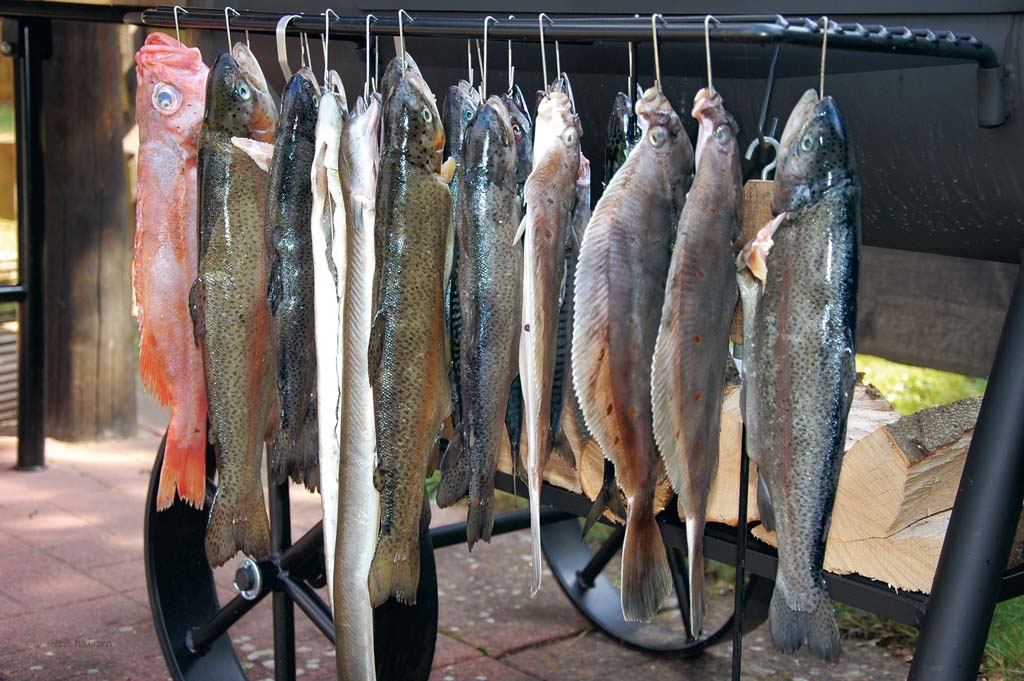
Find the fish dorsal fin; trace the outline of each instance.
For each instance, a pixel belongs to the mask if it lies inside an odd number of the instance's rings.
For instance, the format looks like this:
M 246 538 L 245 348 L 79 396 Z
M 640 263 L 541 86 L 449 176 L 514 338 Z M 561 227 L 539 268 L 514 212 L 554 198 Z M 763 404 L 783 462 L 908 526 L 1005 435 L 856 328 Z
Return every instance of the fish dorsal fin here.
M 268 298 L 271 314 L 276 315 L 277 310 L 283 296 L 283 283 L 281 279 L 281 265 L 280 254 L 275 254 L 268 281 Z
M 513 239 L 513 244 L 520 242 L 524 236 L 527 224 L 527 215 L 524 210 L 524 214 L 521 220 Z
M 375 314 L 372 323 L 368 345 L 368 376 L 371 384 L 375 383 L 378 377 L 383 353 L 384 332 L 385 322 L 385 316 L 383 310 L 378 310 Z
M 205 335 L 205 284 L 200 276 L 191 285 L 189 296 L 189 310 L 193 325 L 194 341 L 197 347 Z
M 242 137 L 232 137 L 231 140 L 233 146 L 242 151 L 264 172 L 269 172 L 270 165 L 273 157 L 274 145 L 269 143 Z

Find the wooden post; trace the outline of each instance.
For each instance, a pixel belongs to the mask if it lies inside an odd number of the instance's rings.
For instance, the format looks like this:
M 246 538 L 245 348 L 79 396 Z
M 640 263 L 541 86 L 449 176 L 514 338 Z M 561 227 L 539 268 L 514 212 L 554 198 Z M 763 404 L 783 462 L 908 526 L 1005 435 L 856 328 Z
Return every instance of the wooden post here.
M 135 435 L 136 429 L 135 370 L 137 359 L 136 328 L 130 315 L 132 246 L 124 164 L 121 61 L 117 26 L 94 23 L 53 21 L 52 57 L 43 65 L 43 127 L 46 206 L 46 403 L 47 435 L 60 439 L 79 440 Z

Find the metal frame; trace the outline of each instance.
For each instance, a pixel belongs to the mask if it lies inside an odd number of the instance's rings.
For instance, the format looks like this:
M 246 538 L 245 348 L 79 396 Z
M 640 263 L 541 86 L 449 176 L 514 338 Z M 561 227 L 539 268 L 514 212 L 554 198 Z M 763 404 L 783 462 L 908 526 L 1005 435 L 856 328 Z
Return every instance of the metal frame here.
M 1024 495 L 1024 349 L 1024 273 L 1018 279 L 960 485 L 930 597 L 895 593 L 884 585 L 860 577 L 827 575 L 829 589 L 836 599 L 920 628 L 921 634 L 910 678 L 971 679 L 976 675 L 996 601 L 1024 594 L 1024 568 L 1004 574 L 1012 535 Z M 5 16 L 2 50 L 15 58 L 20 280 L 18 286 L 0 287 L 0 301 L 19 301 L 19 469 L 34 470 L 44 465 L 43 262 L 44 246 L 40 73 L 49 37 L 48 18 L 125 22 L 169 28 L 174 24 L 170 7 L 130 13 L 128 8 L 92 7 L 54 3 L 0 2 L 0 16 Z M 979 125 L 999 126 L 1008 116 L 1003 69 L 994 50 L 972 36 L 932 30 L 841 24 L 828 33 L 832 49 L 919 55 L 978 63 L 979 71 Z M 331 639 L 323 604 L 299 576 L 316 553 L 315 529 L 289 548 L 287 489 L 273 488 L 270 513 L 277 522 L 274 543 L 277 559 L 259 566 L 265 582 L 260 594 L 275 592 L 275 644 L 284 650 L 277 679 L 294 678 L 294 603 Z M 171 542 L 150 542 L 150 531 L 184 532 L 171 524 L 192 513 L 191 528 L 204 515 L 180 505 L 147 520 L 147 576 L 151 578 L 151 604 L 162 641 L 174 638 L 165 618 L 172 607 L 178 620 L 187 613 L 208 624 L 204 635 L 191 634 L 191 645 L 231 648 L 222 631 L 252 606 L 235 599 L 221 611 L 193 612 L 183 603 L 165 601 L 153 581 L 181 579 L 184 562 L 159 548 Z M 733 43 L 819 45 L 822 30 L 810 19 L 788 20 L 780 16 L 723 17 L 712 35 L 716 41 Z M 775 551 L 748 536 L 742 524 L 738 530 L 712 525 L 706 531 L 705 556 L 739 566 L 755 578 L 773 578 L 776 562 Z M 572 42 L 647 40 L 650 28 L 646 20 L 630 17 L 571 17 L 561 17 L 545 31 L 548 39 Z M 424 15 L 403 27 L 408 36 L 476 37 L 480 30 L 479 18 Z M 663 42 L 696 42 L 703 39 L 702 17 L 669 17 L 658 35 Z M 565 512 L 585 517 L 590 505 L 581 495 L 544 485 L 541 500 Z M 536 27 L 531 19 L 503 20 L 490 28 L 494 39 L 536 40 Z M 270 33 L 276 25 L 276 14 L 244 12 L 232 21 L 236 29 Z M 666 544 L 675 549 L 686 547 L 684 527 L 671 509 L 659 518 Z M 183 28 L 222 28 L 222 15 L 217 11 L 193 9 L 178 21 Z M 365 28 L 363 17 L 344 17 L 331 21 L 332 37 L 362 40 Z M 290 24 L 291 32 L 322 33 L 323 19 L 309 15 Z M 463 541 L 464 526 L 436 530 L 440 546 Z M 736 607 L 733 676 L 738 677 L 740 657 L 737 651 L 745 607 Z M 397 18 L 383 17 L 370 26 L 375 35 L 397 35 Z M 215 595 L 208 568 L 189 586 Z M 400 646 L 386 652 L 389 658 L 422 666 L 424 656 L 412 661 Z M 518 516 L 500 519 L 495 528 L 518 529 L 525 520 Z M 511 477 L 498 474 L 497 487 L 511 491 Z M 401 645 L 425 632 L 407 629 Z M 300 566 L 287 571 L 289 556 L 301 557 Z M 220 654 L 192 657 L 213 665 Z M 554 523 L 565 515 L 548 511 L 544 519 Z M 235 671 L 228 666 L 221 673 L 208 669 L 218 679 Z M 737 606 L 743 604 L 745 589 L 737 589 Z M 377 613 L 385 622 L 389 614 L 385 607 Z M 314 583 L 318 576 L 307 572 L 305 580 Z M 428 634 L 436 635 L 436 617 Z

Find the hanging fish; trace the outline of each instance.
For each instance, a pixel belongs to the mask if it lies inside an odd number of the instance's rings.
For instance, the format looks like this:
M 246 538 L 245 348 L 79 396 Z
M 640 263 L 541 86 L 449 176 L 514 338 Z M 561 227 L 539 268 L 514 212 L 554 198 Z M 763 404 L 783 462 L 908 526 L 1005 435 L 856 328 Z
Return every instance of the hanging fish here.
M 192 340 L 192 325 L 188 310 L 188 290 L 197 276 L 198 255 L 197 154 L 203 115 L 208 71 L 197 48 L 185 47 L 165 33 L 152 33 L 135 56 L 137 67 L 136 117 L 139 130 L 136 230 L 133 281 L 139 312 L 140 338 L 140 378 L 164 406 L 170 406 L 170 417 L 156 502 L 157 511 L 171 507 L 176 493 L 185 502 L 201 510 L 205 503 L 207 410 L 202 351 Z
M 443 107 L 443 120 L 446 139 L 444 157 L 453 159 L 456 168 L 449 187 L 452 193 L 451 231 L 453 240 L 451 270 L 446 292 L 446 324 L 448 331 L 451 360 L 449 379 L 451 393 L 453 434 L 442 453 L 441 466 L 442 477 L 435 496 L 438 506 L 444 508 L 452 505 L 465 496 L 468 490 L 470 473 L 470 460 L 461 440 L 462 426 L 462 411 L 460 389 L 460 343 L 462 322 L 458 289 L 458 267 L 459 255 L 458 244 L 455 238 L 455 226 L 459 202 L 459 183 L 462 169 L 463 142 L 469 122 L 480 105 L 480 93 L 468 82 L 464 80 L 449 88 Z
M 337 159 L 339 155 L 343 115 L 347 108 L 343 87 L 337 73 L 329 71 L 328 81 L 319 97 L 310 178 L 312 197 L 310 231 L 314 295 L 314 332 L 316 359 L 317 442 L 320 498 L 323 512 L 323 541 L 329 605 L 334 608 L 333 584 L 335 539 L 338 509 L 339 431 L 339 400 L 342 365 L 339 349 L 340 290 L 339 279 L 345 275 L 340 271 L 335 256 L 337 241 L 344 238 L 345 210 L 341 192 Z
M 575 283 L 578 296 L 575 315 L 573 353 L 574 382 L 589 429 L 615 467 L 616 478 L 627 499 L 626 531 L 622 553 L 622 611 L 626 621 L 651 621 L 673 585 L 661 536 L 655 519 L 654 494 L 665 473 L 654 442 L 651 409 L 651 366 L 675 227 L 692 177 L 693 151 L 680 119 L 658 87 L 649 88 L 635 107 L 644 136 L 614 177 L 594 210 L 582 247 Z
M 341 443 L 337 536 L 335 564 L 345 567 L 334 572 L 334 590 L 344 607 L 344 616 L 334 618 L 339 679 L 374 679 L 373 613 L 367 581 L 376 544 L 378 493 L 374 485 L 374 464 L 375 446 L 373 393 L 369 381 L 367 351 L 371 325 L 374 270 L 374 224 L 379 132 L 381 113 L 379 96 L 373 95 L 367 100 L 360 98 L 345 123 L 341 138 L 340 175 L 346 222 L 338 225 L 337 237 L 346 240 L 346 263 L 338 268 L 346 279 L 340 345 L 344 359 L 342 386 Z
M 607 128 L 607 134 L 604 165 L 604 186 L 607 187 L 615 173 L 624 163 L 630 152 L 637 143 L 639 130 L 635 123 L 630 98 L 628 94 L 620 92 L 616 94 Z
M 746 369 L 747 448 L 764 484 L 757 501 L 764 524 L 777 532 L 779 563 L 769 617 L 772 641 L 783 652 L 792 652 L 806 642 L 814 655 L 836 663 L 840 653 L 839 629 L 821 568 L 841 464 L 847 423 L 855 383 L 855 329 L 859 261 L 860 193 L 845 123 L 832 97 L 821 98 L 811 89 L 799 101 L 784 130 L 772 198 L 773 210 L 782 216 L 765 262 L 763 290 L 757 307 Z
M 431 91 L 422 77 L 409 70 L 395 84 L 384 109 L 384 130 L 376 196 L 375 235 L 374 314 L 368 347 L 368 370 L 373 388 L 377 450 L 376 487 L 380 493 L 380 527 L 369 579 L 371 602 L 376 606 L 393 596 L 401 603 L 414 604 L 419 580 L 419 538 L 421 515 L 429 510 L 424 485 L 428 462 L 443 421 L 451 412 L 444 321 L 445 268 L 450 259 L 448 235 L 452 197 L 448 186 L 453 169 L 450 163 L 442 170 L 444 131 Z
M 699 638 L 703 614 L 703 539 L 709 494 L 718 462 L 720 422 L 731 322 L 737 296 L 733 244 L 739 237 L 739 217 L 741 194 L 741 173 L 736 124 L 718 93 L 704 88 L 696 95 L 692 115 L 700 124 L 696 150 L 696 175 L 679 220 L 652 367 L 652 407 L 655 439 L 671 483 L 678 494 L 679 516 L 686 521 L 688 555 L 691 635 Z
M 524 243 L 523 297 L 519 360 L 528 448 L 527 461 L 533 568 L 531 588 L 534 593 L 539 589 L 541 577 L 540 523 L 539 515 L 542 468 L 550 452 L 551 400 L 555 366 L 559 314 L 565 285 L 565 244 L 568 237 L 575 195 L 575 182 L 580 166 L 579 121 L 571 109 L 569 98 L 565 92 L 565 79 L 560 79 L 539 104 L 534 139 L 533 169 L 525 185 L 525 214 L 516 235 L 517 241 L 522 235 Z
M 516 149 L 508 110 L 500 97 L 492 96 L 476 112 L 466 133 L 462 173 L 459 179 L 460 203 L 457 220 L 458 250 L 463 254 L 458 283 L 463 320 L 462 443 L 470 463 L 467 539 L 470 551 L 479 538 L 489 542 L 494 520 L 494 477 L 501 444 L 507 433 L 504 422 L 510 386 L 519 369 L 517 365 L 521 316 L 522 250 L 513 240 L 521 218 L 522 208 L 515 181 Z
M 221 566 L 240 549 L 257 560 L 269 557 L 270 537 L 261 481 L 262 443 L 272 441 L 276 426 L 277 402 L 272 320 L 267 299 L 269 249 L 265 232 L 266 219 L 267 175 L 234 141 L 267 140 L 276 126 L 276 109 L 261 73 L 247 48 L 241 42 L 215 62 L 207 82 L 205 115 L 198 156 L 199 238 L 198 277 L 190 290 L 189 300 L 196 342 L 202 345 L 210 423 L 209 436 L 216 453 L 218 489 L 212 505 L 206 539 L 206 554 L 211 567 Z

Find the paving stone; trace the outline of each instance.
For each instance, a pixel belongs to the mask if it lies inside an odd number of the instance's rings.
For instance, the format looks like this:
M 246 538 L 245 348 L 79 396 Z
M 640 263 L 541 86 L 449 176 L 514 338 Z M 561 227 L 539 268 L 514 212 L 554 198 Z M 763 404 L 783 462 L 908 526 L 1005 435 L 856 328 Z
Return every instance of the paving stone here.
M 75 514 L 43 505 L 25 503 L 17 506 L 5 508 L 5 512 L 0 518 L 0 529 L 37 548 L 46 548 L 58 544 L 72 541 L 81 536 L 82 530 L 90 525 Z
M 147 607 L 120 594 L 110 594 L 93 600 L 74 603 L 6 618 L 2 622 L 4 651 L 13 653 L 30 648 L 52 646 L 53 642 L 84 637 L 93 637 L 121 626 L 134 625 L 150 619 L 150 613 Z
M 137 543 L 133 537 L 126 537 L 92 527 L 85 527 L 79 531 L 74 539 L 49 546 L 44 550 L 47 554 L 77 569 L 92 573 L 103 572 L 97 568 L 116 566 L 128 558 L 140 554 L 136 551 Z
M 472 658 L 481 656 L 482 652 L 476 648 L 459 641 L 452 637 L 439 632 L 435 649 L 433 663 L 433 668 L 445 667 Z
M 539 677 L 525 674 L 496 660 L 489 657 L 481 656 L 443 667 L 435 667 L 430 676 L 430 681 L 528 681 Z
M 111 588 L 61 561 L 40 551 L 14 557 L 0 556 L 0 573 L 3 577 L 0 587 L 0 591 L 24 605 L 30 611 L 42 610 L 77 602 L 92 600 L 112 592 Z
M 141 589 L 145 592 L 146 586 L 145 564 L 141 557 L 108 565 L 98 566 L 86 571 L 93 578 L 107 585 L 116 592 L 133 592 Z
M 10 617 L 28 612 L 29 608 L 24 604 L 12 597 L 0 593 L 0 620 Z

